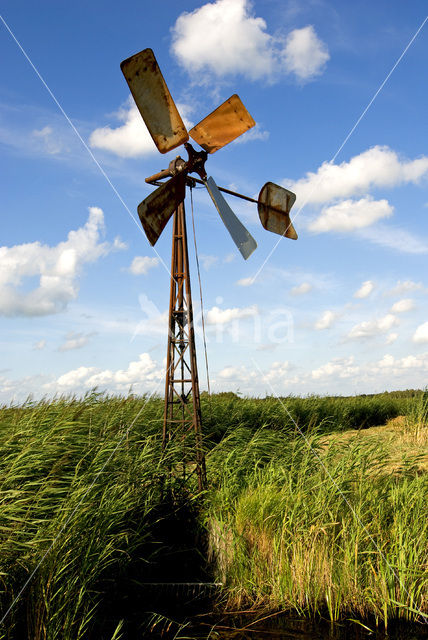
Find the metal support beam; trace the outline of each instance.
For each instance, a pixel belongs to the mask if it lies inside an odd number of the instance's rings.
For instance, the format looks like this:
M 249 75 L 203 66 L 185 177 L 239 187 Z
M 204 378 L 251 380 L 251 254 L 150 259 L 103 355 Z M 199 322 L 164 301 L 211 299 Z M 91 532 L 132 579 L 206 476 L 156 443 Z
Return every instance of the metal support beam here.
M 174 213 L 173 228 L 168 340 L 166 374 L 164 426 L 163 424 L 163 451 L 170 441 L 174 440 L 181 445 L 180 465 L 184 479 L 195 471 L 198 479 L 198 487 L 201 492 L 206 486 L 206 476 L 205 461 L 202 443 L 202 430 L 199 389 L 193 321 L 192 301 L 184 204 L 182 202 Z

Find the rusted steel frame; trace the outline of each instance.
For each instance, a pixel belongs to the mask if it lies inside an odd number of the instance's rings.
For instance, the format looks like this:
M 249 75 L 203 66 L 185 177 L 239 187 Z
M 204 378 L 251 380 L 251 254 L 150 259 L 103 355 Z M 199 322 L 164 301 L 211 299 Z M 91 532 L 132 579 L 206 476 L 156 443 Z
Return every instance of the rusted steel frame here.
M 234 196 L 252 203 L 259 204 L 259 201 L 253 198 L 228 189 L 222 187 L 218 187 L 219 191 Z M 267 205 L 263 205 L 266 207 L 276 212 L 284 214 L 283 210 L 276 207 L 271 206 Z M 191 176 L 189 179 L 201 185 L 206 185 L 203 181 L 198 178 Z M 152 181 L 149 183 L 155 186 L 161 186 L 162 183 L 157 181 L 157 178 L 156 181 Z M 146 182 L 150 182 L 149 179 L 146 179 Z
M 222 187 L 218 187 L 219 191 L 223 192 L 230 195 L 234 196 L 252 203 L 259 204 L 259 200 L 250 197 L 233 191 Z M 278 208 L 273 206 L 263 205 L 274 211 L 284 214 L 284 210 Z M 201 180 L 193 176 L 190 178 L 199 184 L 204 185 L 204 182 Z
M 175 344 L 175 349 L 179 357 L 174 367 L 173 371 L 175 372 L 177 368 L 181 361 L 182 359 L 189 373 L 191 374 L 191 369 L 188 365 L 186 361 L 184 359 L 185 352 L 187 351 L 189 345 L 187 343 L 183 350 L 181 354 L 179 350 L 178 350 L 176 345 Z
M 187 275 L 186 285 L 186 289 L 188 317 L 189 345 L 192 375 L 192 402 L 194 410 L 193 420 L 194 424 L 196 451 L 196 457 L 198 484 L 199 491 L 202 491 L 206 485 L 206 477 L 205 460 L 202 445 L 202 418 L 201 414 L 198 375 L 195 344 L 195 340 L 193 322 L 193 314 L 189 265 L 186 224 L 184 208 L 184 204 L 179 204 L 179 211 L 182 215 L 183 249 L 184 268 Z
M 168 418 L 173 419 L 173 407 L 171 403 L 172 397 L 170 399 L 171 389 L 170 381 L 171 375 L 171 368 L 173 361 L 173 356 L 172 352 L 174 347 L 171 341 L 171 337 L 174 333 L 175 326 L 175 321 L 173 316 L 174 304 L 175 281 L 174 277 L 175 259 L 175 239 L 177 224 L 177 210 L 174 214 L 173 224 L 172 243 L 171 269 L 170 292 L 168 336 L 167 359 L 166 368 L 165 391 L 165 401 L 164 418 L 162 444 L 162 450 L 165 449 L 167 441 L 167 432 Z
M 145 182 L 149 184 L 153 184 L 157 182 L 159 180 L 161 180 L 168 177 L 172 177 L 172 174 L 169 168 L 168 169 L 162 170 L 156 174 L 145 179 Z
M 193 316 L 184 205 L 180 204 L 174 214 L 171 271 L 171 280 L 168 341 L 163 440 L 163 448 L 165 448 L 167 441 L 179 437 L 182 444 L 183 478 L 187 477 L 187 462 L 195 463 L 199 490 L 205 488 L 206 473 L 202 445 L 200 401 L 193 322 Z M 189 435 L 192 430 L 194 437 L 193 444 L 190 444 Z M 180 425 L 173 429 L 172 424 Z M 191 450 L 193 455 L 188 455 Z

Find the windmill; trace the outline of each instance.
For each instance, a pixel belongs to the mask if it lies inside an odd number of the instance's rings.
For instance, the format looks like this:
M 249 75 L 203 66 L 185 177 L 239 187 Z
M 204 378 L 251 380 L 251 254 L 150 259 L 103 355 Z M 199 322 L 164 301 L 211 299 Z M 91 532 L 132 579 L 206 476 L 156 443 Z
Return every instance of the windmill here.
M 205 462 L 202 443 L 201 414 L 193 319 L 185 211 L 184 206 L 186 187 L 199 183 L 205 186 L 226 228 L 244 259 L 248 259 L 257 246 L 256 242 L 228 205 L 221 192 L 229 194 L 257 204 L 260 219 L 264 229 L 292 239 L 298 238 L 288 215 L 296 197 L 293 193 L 271 182 L 264 184 L 257 200 L 217 186 L 213 178 L 206 175 L 205 164 L 209 155 L 215 152 L 255 126 L 255 122 L 237 95 L 233 95 L 188 132 L 169 91 L 152 50 L 146 49 L 121 62 L 121 68 L 139 111 L 156 146 L 161 153 L 166 153 L 183 144 L 188 155 L 187 161 L 178 156 L 170 162 L 168 168 L 146 179 L 146 182 L 158 186 L 138 207 L 138 214 L 150 244 L 154 246 L 169 220 L 173 215 L 171 274 L 163 433 L 163 450 L 171 439 L 180 439 L 183 444 L 182 465 L 184 477 L 191 466 L 196 471 L 199 490 L 205 487 Z M 189 136 L 202 148 L 197 152 L 189 142 Z M 198 178 L 189 174 L 198 174 Z

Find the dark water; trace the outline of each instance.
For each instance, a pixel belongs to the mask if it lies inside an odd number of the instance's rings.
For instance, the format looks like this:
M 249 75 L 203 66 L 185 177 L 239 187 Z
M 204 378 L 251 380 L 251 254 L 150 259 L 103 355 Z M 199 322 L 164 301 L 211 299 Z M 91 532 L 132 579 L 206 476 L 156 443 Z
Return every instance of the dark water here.
M 212 585 L 195 585 L 187 584 L 170 584 L 146 585 L 147 593 L 146 603 L 151 602 L 152 611 L 156 611 L 146 629 L 143 637 L 184 639 L 239 640 L 369 640 L 428 640 L 428 624 L 415 624 L 391 622 L 387 629 L 376 629 L 375 621 L 354 621 L 348 620 L 334 624 L 322 619 L 314 621 L 288 614 L 260 614 L 256 615 L 254 611 L 239 615 L 212 613 L 213 607 L 218 609 L 218 589 Z
M 186 505 L 177 509 L 168 508 L 156 514 L 158 523 L 153 530 L 153 539 L 143 546 L 135 559 L 129 562 L 124 573 L 114 572 L 106 581 L 102 592 L 107 593 L 101 616 L 89 637 L 93 640 L 110 640 L 119 620 L 124 622 L 118 637 L 122 640 L 160 639 L 167 640 L 336 640 L 428 640 L 428 624 L 415 625 L 391 623 L 387 632 L 377 629 L 372 621 L 359 623 L 348 621 L 334 625 L 325 620 L 310 621 L 291 615 L 265 615 L 249 612 L 239 615 L 221 614 L 221 589 L 212 582 L 213 578 L 206 560 L 206 541 L 191 510 Z

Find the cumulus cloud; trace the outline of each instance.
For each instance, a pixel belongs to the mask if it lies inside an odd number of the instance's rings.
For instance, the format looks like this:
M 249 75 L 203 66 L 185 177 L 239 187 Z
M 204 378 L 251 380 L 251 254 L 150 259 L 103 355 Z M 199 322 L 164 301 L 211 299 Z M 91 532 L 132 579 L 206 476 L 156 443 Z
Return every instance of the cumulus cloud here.
M 151 269 L 155 267 L 159 264 L 158 258 L 154 257 L 141 256 L 137 256 L 133 259 L 128 271 L 134 275 L 146 275 L 149 271 Z
M 413 300 L 409 298 L 405 298 L 407 299 L 402 299 L 394 303 L 391 308 L 391 313 L 402 313 L 407 312 L 415 308 L 415 304 Z
M 313 27 L 309 26 L 290 32 L 286 39 L 275 38 L 268 33 L 265 19 L 254 16 L 249 0 L 217 0 L 202 6 L 191 12 L 185 12 L 179 16 L 172 30 L 172 51 L 182 66 L 193 74 L 197 72 L 202 79 L 206 73 L 219 78 L 236 74 L 240 74 L 252 80 L 265 79 L 274 80 L 282 73 L 292 73 L 301 81 L 308 81 L 320 73 L 329 57 L 326 45 L 318 38 Z
M 390 374 L 399 375 L 410 370 L 428 370 L 428 353 L 424 353 L 416 356 L 410 355 L 395 359 L 392 355 L 386 354 L 382 359 L 375 363 L 369 365 L 368 370 L 370 373 L 375 375 L 382 371 L 382 374 L 386 368 Z
M 104 216 L 102 210 L 96 207 L 90 207 L 88 220 L 84 226 L 76 230 L 70 231 L 66 240 L 52 247 L 36 242 L 8 247 L 0 247 L 0 263 L 2 267 L 0 274 L 0 314 L 8 316 L 33 316 L 57 313 L 64 310 L 70 301 L 76 298 L 79 290 L 78 277 L 84 264 L 94 262 L 99 258 L 108 254 L 114 247 L 110 243 L 100 241 L 104 230 Z M 30 278 L 38 278 L 38 285 L 28 291 L 22 286 L 28 283 Z
M 323 208 L 320 215 L 308 225 L 309 230 L 317 233 L 334 231 L 345 232 L 351 232 L 371 225 L 381 219 L 392 216 L 393 212 L 393 207 L 384 199 L 377 201 L 368 196 L 358 200 L 346 199 L 328 207 Z
M 347 338 L 354 339 L 365 339 L 374 337 L 390 330 L 394 325 L 398 324 L 397 318 L 392 314 L 388 314 L 380 318 L 369 321 L 365 321 L 354 326 L 350 331 Z
M 337 314 L 330 310 L 325 310 L 321 315 L 314 325 L 315 329 L 322 330 L 330 328 L 337 317 Z
M 310 292 L 313 288 L 311 284 L 307 282 L 304 282 L 299 285 L 294 287 L 290 290 L 290 294 L 294 296 L 298 296 L 306 294 Z
M 210 325 L 225 325 L 236 319 L 242 319 L 255 316 L 259 314 L 259 311 L 257 305 L 251 305 L 253 306 L 242 308 L 236 308 L 220 309 L 219 307 L 215 306 L 206 313 L 206 323 Z
M 313 379 L 322 379 L 327 377 L 336 376 L 340 378 L 347 378 L 358 374 L 359 367 L 354 365 L 354 356 L 350 356 L 347 358 L 337 358 L 330 361 L 324 365 L 316 369 L 312 370 L 311 375 Z
M 398 338 L 398 334 L 394 332 L 391 332 L 386 338 L 385 342 L 386 344 L 390 344 L 394 343 L 397 339 Z
M 132 385 L 136 385 L 139 389 L 143 389 L 157 385 L 164 375 L 164 369 L 159 367 L 148 353 L 141 353 L 137 361 L 131 361 L 126 369 L 113 370 L 107 369 L 103 370 L 93 366 L 88 367 L 82 366 L 72 370 L 62 375 L 54 382 L 48 383 L 44 385 L 47 390 L 65 392 L 78 391 L 82 389 L 90 389 L 96 387 L 118 391 L 126 391 Z
M 413 336 L 413 342 L 418 343 L 424 343 L 428 342 L 428 322 L 426 322 L 417 327 L 417 328 Z
M 95 332 L 85 333 L 87 334 L 76 332 L 69 332 L 65 337 L 64 341 L 58 348 L 59 351 L 62 352 L 81 348 L 85 346 L 89 341 L 92 336 L 96 335 Z
M 363 299 L 367 297 L 371 294 L 373 290 L 375 285 L 372 281 L 368 280 L 368 281 L 363 282 L 360 288 L 354 293 L 354 297 L 356 298 Z
M 260 381 L 267 383 L 284 384 L 285 381 L 290 382 L 288 379 L 290 367 L 288 361 L 275 361 L 270 366 L 270 368 L 261 373 L 256 365 L 255 369 L 242 366 L 238 366 L 229 365 L 223 368 L 218 374 L 218 378 L 223 380 L 232 381 L 239 384 L 241 387 L 258 380 L 258 386 L 260 386 Z
M 114 115 L 117 120 L 123 123 L 115 128 L 108 126 L 95 129 L 91 134 L 89 140 L 90 147 L 106 150 L 115 154 L 121 157 L 137 157 L 147 155 L 158 151 L 140 114 L 130 95 L 125 105 L 120 108 Z
M 316 76 L 322 73 L 327 62 L 330 58 L 327 47 L 324 42 L 319 39 L 312 24 L 303 28 L 294 30 L 288 35 L 283 53 L 285 65 L 288 72 L 293 73 L 301 80 L 307 80 Z
M 300 202 L 320 204 L 361 194 L 365 194 L 373 188 L 393 187 L 409 183 L 416 184 L 428 175 L 428 155 L 412 160 L 402 158 L 394 151 L 388 147 L 377 145 L 355 156 L 348 162 L 344 161 L 340 165 L 324 162 L 316 172 L 308 172 L 304 178 L 293 182 L 288 179 L 286 186 L 298 195 Z
M 131 96 L 130 95 L 125 104 L 113 115 L 116 120 L 123 123 L 116 127 L 107 126 L 95 129 L 91 134 L 89 139 L 89 143 L 92 148 L 96 148 L 108 151 L 124 158 L 140 157 L 153 153 L 157 153 L 157 149 L 147 128 Z M 188 105 L 184 104 L 176 104 L 187 127 L 191 125 L 187 118 L 190 109 Z

